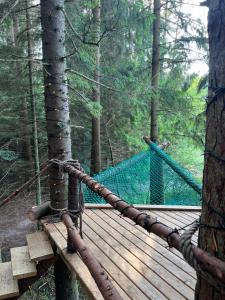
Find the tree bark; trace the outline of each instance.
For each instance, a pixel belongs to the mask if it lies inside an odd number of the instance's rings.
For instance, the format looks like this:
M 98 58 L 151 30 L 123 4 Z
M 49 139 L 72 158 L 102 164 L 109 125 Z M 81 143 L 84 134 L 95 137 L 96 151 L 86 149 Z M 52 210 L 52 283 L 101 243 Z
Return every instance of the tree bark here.
M 65 73 L 66 66 L 65 59 L 65 27 L 64 4 L 64 0 L 41 0 L 42 45 L 43 51 L 44 75 L 45 97 L 45 106 L 47 127 L 48 143 L 48 155 L 49 159 L 56 158 L 63 161 L 71 159 L 71 147 L 70 124 L 69 112 L 68 89 Z M 50 170 L 50 176 L 49 180 L 50 190 L 51 210 L 55 211 L 67 208 L 68 204 L 67 197 L 68 191 L 67 176 L 57 168 L 52 167 Z M 55 266 L 56 300 L 77 300 L 78 294 L 75 287 L 76 282 L 63 262 L 59 259 Z
M 209 9 L 208 22 L 209 46 L 209 81 L 208 100 L 206 114 L 206 135 L 205 156 L 203 186 L 203 197 L 201 223 L 219 227 L 224 223 L 224 218 L 220 217 L 209 205 L 221 213 L 221 215 L 225 216 L 225 128 L 225 95 L 224 91 L 225 81 L 225 54 L 224 50 L 225 40 L 225 32 L 224 28 L 225 20 L 225 4 L 224 0 L 208 0 Z M 225 234 L 224 230 L 217 230 L 205 227 L 200 229 L 199 236 L 199 247 L 224 261 L 225 261 Z M 217 290 L 208 282 L 198 277 L 195 296 L 195 300 L 220 300 L 225 299 L 225 295 L 221 291 Z
M 34 155 L 35 169 L 35 174 L 39 174 L 40 170 L 39 149 L 38 142 L 37 119 L 36 114 L 36 100 L 34 95 L 33 80 L 33 67 L 32 63 L 33 53 L 33 48 L 32 44 L 30 30 L 31 32 L 31 24 L 29 11 L 28 6 L 29 8 L 29 0 L 26 0 L 26 15 L 27 37 L 27 46 L 28 58 L 31 60 L 28 60 L 29 83 L 29 93 L 31 106 L 32 116 L 33 138 Z M 40 205 L 41 203 L 41 188 L 40 177 L 37 178 L 36 187 L 36 205 Z
M 92 131 L 91 154 L 91 174 L 95 174 L 100 172 L 101 170 L 101 152 L 100 129 L 100 117 L 96 118 L 97 117 L 93 117 L 92 120 Z M 92 9 L 93 15 L 93 42 L 94 42 L 98 43 L 100 39 L 100 35 L 101 13 L 101 1 L 97 0 L 96 6 Z M 100 82 L 100 43 L 95 47 L 95 64 L 94 79 L 96 82 Z M 100 104 L 100 85 L 96 84 L 93 89 L 93 101 Z
M 151 82 L 152 92 L 153 94 L 151 100 L 151 131 L 150 135 L 153 142 L 157 142 L 158 138 L 158 126 L 157 121 L 158 99 L 158 87 L 159 83 L 160 67 L 160 18 L 161 4 L 161 0 L 154 0 L 154 18 L 155 18 L 153 22 L 153 37 L 152 58 L 152 75 Z
M 158 140 L 158 126 L 157 122 L 158 106 L 158 90 L 160 74 L 160 24 L 161 4 L 161 0 L 154 0 L 154 11 L 153 32 L 153 36 L 152 59 L 152 71 L 151 86 L 152 90 L 151 105 L 151 130 L 150 134 L 152 142 L 156 143 Z M 150 204 L 164 204 L 164 193 L 163 174 L 163 170 L 162 159 L 155 153 L 151 150 L 150 165 Z
M 64 7 L 64 0 L 41 0 L 42 42 L 43 52 L 44 74 L 45 98 L 45 104 L 48 140 L 48 155 L 49 159 L 56 158 L 63 160 L 61 161 L 71 159 L 71 148 L 70 125 L 69 111 L 68 92 L 67 82 L 65 74 L 66 63 L 65 62 L 65 19 L 63 11 Z M 51 167 L 49 182 L 50 186 L 50 191 L 51 207 L 54 209 L 60 209 L 67 208 L 67 178 L 56 169 Z
M 33 159 L 32 158 L 31 136 L 31 132 L 29 128 L 29 120 L 28 113 L 27 100 L 25 96 L 21 98 L 20 111 L 20 119 L 21 123 L 20 132 L 20 140 L 21 138 L 20 145 L 20 149 L 22 154 L 22 158 L 26 161 L 27 161 L 30 166 L 32 166 Z M 19 33 L 20 28 L 19 27 L 18 17 L 15 15 L 13 15 L 13 26 L 12 30 L 13 30 L 12 34 L 13 34 L 12 42 L 14 47 L 19 47 L 17 40 L 17 37 Z M 15 65 L 16 70 L 17 78 L 19 78 L 21 71 L 21 66 L 19 62 L 16 62 Z

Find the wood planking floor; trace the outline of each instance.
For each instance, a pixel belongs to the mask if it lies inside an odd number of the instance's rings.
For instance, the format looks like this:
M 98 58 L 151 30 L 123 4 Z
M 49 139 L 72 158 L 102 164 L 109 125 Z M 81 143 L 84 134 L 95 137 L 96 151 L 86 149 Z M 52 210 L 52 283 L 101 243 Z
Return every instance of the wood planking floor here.
M 153 234 L 149 234 L 142 228 L 134 225 L 132 221 L 126 218 L 120 216 L 119 212 L 113 209 L 94 209 L 86 209 L 83 218 L 83 226 L 84 240 L 99 260 L 115 284 L 124 299 L 132 299 L 136 300 L 143 299 L 156 299 L 160 300 L 167 299 L 186 299 L 190 300 L 194 299 L 194 291 L 196 279 L 195 271 L 184 261 L 181 254 L 174 249 L 168 249 L 165 241 Z M 199 216 L 199 212 L 171 211 L 145 211 L 156 217 L 160 221 L 173 228 L 179 228 L 190 224 Z M 60 232 L 66 235 L 66 229 Z M 197 242 L 197 235 L 192 240 Z
M 142 276 L 143 280 L 147 280 L 153 287 L 153 292 L 156 288 L 161 295 L 157 296 L 157 299 L 164 299 L 165 296 L 168 299 L 194 299 L 194 290 L 196 279 L 195 271 L 184 261 L 180 253 L 174 249 L 170 250 L 166 248 L 166 242 L 153 234 L 149 235 L 145 230 L 138 226 L 134 226 L 134 223 L 129 219 L 120 217 L 118 212 L 112 209 L 88 209 L 84 215 L 84 233 L 86 234 L 87 227 L 91 229 L 90 236 L 95 244 L 104 252 L 107 253 L 107 248 L 102 248 L 102 240 L 117 252 L 119 260 L 127 262 Z M 172 212 L 159 212 L 150 212 L 161 221 L 166 223 L 170 227 L 178 226 L 179 217 Z M 117 260 L 113 262 L 130 278 L 130 274 Z M 180 224 L 179 228 L 191 223 L 194 219 L 187 218 Z M 139 280 L 133 280 L 134 284 L 143 291 Z M 147 298 L 152 300 L 151 295 L 146 294 Z M 175 224 L 171 222 L 175 218 Z M 199 213 L 196 213 L 196 219 Z

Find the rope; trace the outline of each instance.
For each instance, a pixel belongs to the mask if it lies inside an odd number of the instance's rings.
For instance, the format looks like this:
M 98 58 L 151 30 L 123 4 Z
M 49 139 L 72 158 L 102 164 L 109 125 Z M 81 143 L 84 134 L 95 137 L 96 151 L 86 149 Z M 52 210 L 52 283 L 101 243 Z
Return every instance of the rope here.
M 208 272 L 202 269 L 195 256 L 193 252 L 192 245 L 192 240 L 191 242 L 192 237 L 201 225 L 198 218 L 192 225 L 192 226 L 181 235 L 180 240 L 179 246 L 184 258 L 196 271 L 199 276 L 200 276 L 210 284 L 224 294 L 225 294 L 225 284 L 220 281 L 214 277 Z

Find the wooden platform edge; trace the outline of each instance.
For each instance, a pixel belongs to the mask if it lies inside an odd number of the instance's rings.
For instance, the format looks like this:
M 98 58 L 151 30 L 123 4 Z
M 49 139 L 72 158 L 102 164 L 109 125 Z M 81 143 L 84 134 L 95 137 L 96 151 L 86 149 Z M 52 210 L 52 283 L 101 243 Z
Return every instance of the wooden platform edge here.
M 201 206 L 190 206 L 172 205 L 150 205 L 134 204 L 133 206 L 138 209 L 143 210 L 153 210 L 158 211 L 156 210 L 163 211 L 189 211 L 200 212 L 201 210 Z M 85 203 L 85 208 L 88 209 L 115 209 L 109 204 L 97 204 Z
M 65 238 L 63 235 L 62 231 L 62 227 L 60 231 L 56 226 L 56 224 L 46 223 L 45 220 L 40 221 L 44 227 L 45 231 L 48 235 L 57 248 L 58 253 L 68 268 L 78 280 L 80 280 L 84 288 L 87 295 L 88 295 L 88 299 L 93 300 L 104 300 L 92 276 L 84 263 L 81 258 L 77 253 L 71 254 L 68 253 L 66 247 L 67 243 Z M 64 227 L 64 223 L 60 223 L 61 226 Z

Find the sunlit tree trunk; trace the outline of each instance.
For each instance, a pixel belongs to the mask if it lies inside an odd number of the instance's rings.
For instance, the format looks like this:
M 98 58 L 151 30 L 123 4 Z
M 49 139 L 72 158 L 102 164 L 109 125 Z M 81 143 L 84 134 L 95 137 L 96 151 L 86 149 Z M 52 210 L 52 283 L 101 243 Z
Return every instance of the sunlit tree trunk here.
M 93 117 L 92 120 L 92 131 L 91 154 L 91 174 L 95 174 L 100 172 L 101 170 L 101 151 L 100 128 L 100 117 Z M 100 16 L 101 12 L 101 2 L 102 1 L 98 0 L 96 2 L 96 6 L 92 9 L 93 15 L 93 42 L 98 43 L 100 39 L 100 28 L 101 20 Z M 95 81 L 100 82 L 100 42 L 95 48 L 95 66 L 94 77 Z M 96 85 L 93 89 L 93 101 L 100 104 L 100 85 Z
M 209 80 L 208 103 L 206 113 L 206 135 L 205 156 L 203 186 L 203 197 L 201 223 L 218 227 L 224 224 L 224 220 L 205 203 L 208 203 L 222 215 L 225 216 L 225 126 L 225 62 L 225 32 L 224 28 L 225 20 L 225 0 L 208 0 L 209 9 L 208 22 L 209 46 L 210 59 L 209 62 Z M 205 227 L 200 229 L 199 236 L 199 246 L 208 252 L 224 261 L 225 261 L 225 234 L 224 230 L 217 230 Z M 220 300 L 225 299 L 225 294 L 222 294 L 220 290 L 216 290 L 210 283 L 198 277 L 195 300 Z

